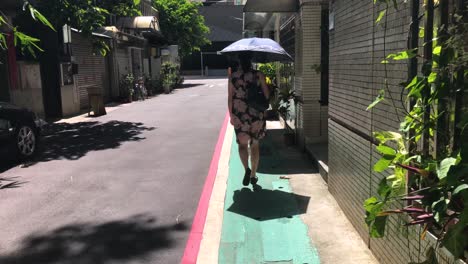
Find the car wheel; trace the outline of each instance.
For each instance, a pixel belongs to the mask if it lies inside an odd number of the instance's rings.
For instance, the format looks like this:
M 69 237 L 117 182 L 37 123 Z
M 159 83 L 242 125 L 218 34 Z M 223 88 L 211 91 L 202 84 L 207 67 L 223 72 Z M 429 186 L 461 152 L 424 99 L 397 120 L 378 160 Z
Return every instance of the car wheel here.
M 37 146 L 37 138 L 36 131 L 29 125 L 20 125 L 17 131 L 16 136 L 16 146 L 17 154 L 18 154 L 20 158 L 24 159 L 32 157 L 35 154 Z

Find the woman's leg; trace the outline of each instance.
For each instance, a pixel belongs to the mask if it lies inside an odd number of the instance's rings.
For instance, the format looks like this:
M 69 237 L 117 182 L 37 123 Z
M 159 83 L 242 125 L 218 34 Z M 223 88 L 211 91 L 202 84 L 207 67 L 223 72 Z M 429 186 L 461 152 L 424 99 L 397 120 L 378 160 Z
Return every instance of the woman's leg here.
M 240 133 L 238 136 L 238 146 L 239 154 L 240 158 L 245 170 L 246 170 L 249 168 L 248 159 L 249 161 L 248 144 L 251 138 L 246 134 Z
M 259 160 L 259 141 L 257 140 L 252 139 L 250 147 L 251 157 L 250 155 L 251 161 L 251 167 L 252 165 L 251 172 L 251 177 L 256 177 L 256 172 L 258 168 Z

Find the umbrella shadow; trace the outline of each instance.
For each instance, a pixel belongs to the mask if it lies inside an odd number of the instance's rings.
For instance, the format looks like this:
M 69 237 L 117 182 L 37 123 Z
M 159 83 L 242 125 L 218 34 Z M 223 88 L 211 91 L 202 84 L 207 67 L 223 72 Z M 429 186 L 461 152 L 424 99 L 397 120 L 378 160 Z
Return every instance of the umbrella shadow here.
M 310 198 L 310 197 L 287 192 L 280 190 L 274 190 L 264 189 L 259 185 L 254 186 L 254 191 L 248 188 L 243 188 L 234 192 L 233 198 L 234 203 L 226 210 L 255 220 L 262 221 L 285 218 L 291 218 L 296 215 L 306 214 Z

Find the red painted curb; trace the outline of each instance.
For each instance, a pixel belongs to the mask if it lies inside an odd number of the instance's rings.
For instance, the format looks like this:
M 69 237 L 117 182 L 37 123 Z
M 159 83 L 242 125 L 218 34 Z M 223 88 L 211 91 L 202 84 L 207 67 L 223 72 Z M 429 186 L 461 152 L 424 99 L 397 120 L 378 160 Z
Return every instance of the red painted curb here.
M 185 249 L 183 257 L 181 261 L 182 264 L 195 264 L 197 260 L 199 250 L 207 214 L 210 199 L 213 189 L 218 167 L 225 135 L 229 120 L 229 114 L 227 113 L 224 120 L 213 155 L 209 170 L 202 192 L 194 218 L 191 229 Z

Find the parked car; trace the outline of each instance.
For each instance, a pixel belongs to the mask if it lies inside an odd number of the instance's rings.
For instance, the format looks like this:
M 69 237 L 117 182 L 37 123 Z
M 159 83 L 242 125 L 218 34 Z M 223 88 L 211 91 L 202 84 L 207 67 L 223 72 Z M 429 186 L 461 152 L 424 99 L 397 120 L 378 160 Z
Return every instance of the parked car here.
M 0 152 L 7 151 L 8 155 L 13 154 L 20 159 L 26 159 L 32 157 L 36 152 L 42 126 L 46 123 L 37 117 L 35 113 L 26 109 L 23 109 L 8 103 L 0 102 Z

